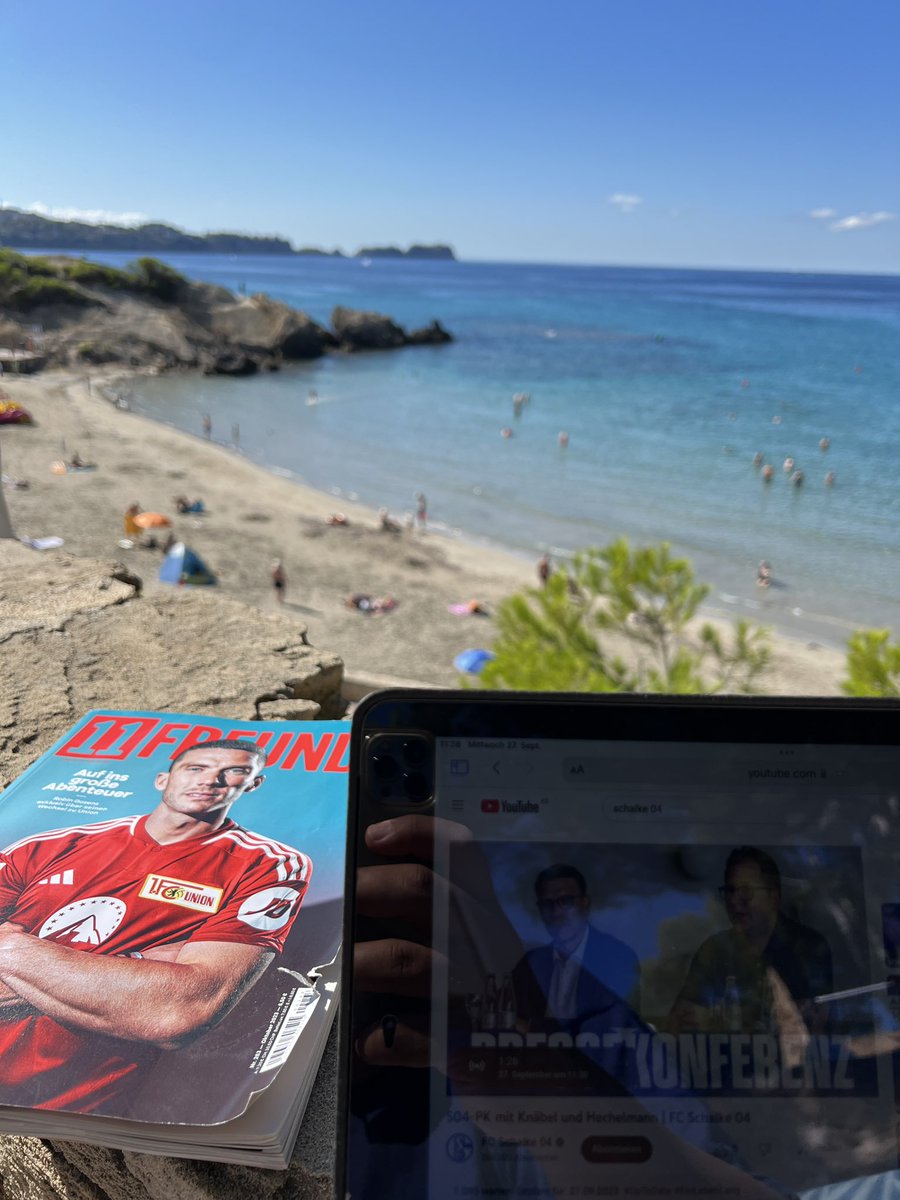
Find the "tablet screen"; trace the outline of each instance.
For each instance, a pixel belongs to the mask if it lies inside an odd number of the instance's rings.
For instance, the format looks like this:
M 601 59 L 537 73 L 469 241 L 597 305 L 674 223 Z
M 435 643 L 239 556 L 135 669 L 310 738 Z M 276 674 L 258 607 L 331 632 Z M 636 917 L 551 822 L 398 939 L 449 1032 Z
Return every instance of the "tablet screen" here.
M 900 1030 L 900 877 L 895 829 L 900 803 L 896 748 L 878 745 L 467 736 L 433 736 L 433 869 L 451 886 L 433 891 L 431 933 L 435 957 L 425 1004 L 430 1035 L 426 1120 L 405 1138 L 432 1200 L 467 1196 L 676 1197 L 806 1193 L 817 1198 L 843 1181 L 881 1175 L 896 1169 Z M 379 1178 L 379 1154 L 369 1136 L 370 1180 Z

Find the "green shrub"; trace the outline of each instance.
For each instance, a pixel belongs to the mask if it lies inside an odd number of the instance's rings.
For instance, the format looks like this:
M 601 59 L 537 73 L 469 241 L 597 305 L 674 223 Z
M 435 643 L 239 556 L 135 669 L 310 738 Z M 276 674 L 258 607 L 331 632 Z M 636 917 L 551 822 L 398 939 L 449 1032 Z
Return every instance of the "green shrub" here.
M 24 284 L 28 278 L 26 272 L 20 267 L 11 262 L 0 260 L 0 297 L 6 297 L 16 288 Z
M 673 557 L 668 544 L 632 549 L 624 538 L 602 549 L 593 548 L 576 555 L 571 567 L 556 571 L 542 589 L 527 589 L 502 602 L 497 613 L 498 636 L 493 647 L 496 658 L 486 665 L 479 679 L 487 686 L 517 690 L 603 692 L 630 691 L 674 693 L 750 692 L 771 658 L 767 630 L 738 620 L 726 641 L 710 623 L 697 630 L 688 628 L 709 589 L 696 581 L 690 562 Z M 628 662 L 611 654 L 600 638 L 605 633 L 632 649 Z
M 21 311 L 28 311 L 41 306 L 55 304 L 64 304 L 84 306 L 94 303 L 74 286 L 59 279 L 33 276 L 8 292 L 7 301 L 10 306 Z
M 22 256 L 28 276 L 58 278 L 60 275 L 60 265 L 43 256 Z
M 64 263 L 62 270 L 65 279 L 87 286 L 101 286 L 121 290 L 134 287 L 134 280 L 125 271 L 84 260 Z
M 24 269 L 27 265 L 28 259 L 24 256 L 15 251 L 5 248 L 0 248 L 0 270 L 11 269 Z
M 185 277 L 167 265 L 152 257 L 142 257 L 129 266 L 128 272 L 138 289 L 166 303 L 172 303 L 177 297 L 180 290 L 186 283 Z
M 848 640 L 847 677 L 841 684 L 846 695 L 868 697 L 900 697 L 900 643 L 890 641 L 890 630 L 858 630 Z

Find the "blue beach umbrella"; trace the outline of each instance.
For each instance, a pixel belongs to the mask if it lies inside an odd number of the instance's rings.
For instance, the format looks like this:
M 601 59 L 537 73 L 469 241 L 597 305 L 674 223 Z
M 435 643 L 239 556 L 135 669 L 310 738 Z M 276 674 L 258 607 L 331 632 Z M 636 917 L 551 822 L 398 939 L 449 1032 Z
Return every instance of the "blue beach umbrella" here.
M 475 675 L 480 673 L 486 664 L 497 657 L 494 653 L 485 649 L 474 648 L 461 651 L 453 660 L 454 668 L 463 673 Z

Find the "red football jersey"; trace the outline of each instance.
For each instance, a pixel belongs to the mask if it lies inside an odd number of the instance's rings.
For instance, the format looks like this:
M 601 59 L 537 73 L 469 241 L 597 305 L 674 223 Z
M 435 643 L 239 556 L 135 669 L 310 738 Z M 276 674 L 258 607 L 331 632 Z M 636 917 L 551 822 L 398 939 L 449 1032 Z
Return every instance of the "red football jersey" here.
M 146 815 L 46 832 L 18 841 L 0 854 L 0 920 L 14 921 L 32 934 L 83 952 L 136 957 L 153 948 L 185 942 L 238 942 L 280 952 L 309 883 L 312 864 L 300 851 L 246 830 L 230 820 L 209 835 L 162 846 L 146 833 Z M 148 1047 L 74 1029 L 18 1006 L 0 1010 L 0 1103 L 91 1111 L 115 1093 L 147 1054 Z

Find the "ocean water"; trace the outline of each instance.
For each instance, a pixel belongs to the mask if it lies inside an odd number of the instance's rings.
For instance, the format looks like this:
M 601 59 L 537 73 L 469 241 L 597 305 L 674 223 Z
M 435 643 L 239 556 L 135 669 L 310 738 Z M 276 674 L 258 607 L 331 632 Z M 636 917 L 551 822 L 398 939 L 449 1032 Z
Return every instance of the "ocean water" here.
M 326 323 L 335 304 L 382 311 L 411 328 L 437 318 L 456 336 L 453 345 L 323 359 L 245 380 L 176 377 L 142 380 L 132 387 L 135 409 L 196 434 L 204 411 L 213 414 L 213 438 L 230 443 L 233 423 L 240 424 L 240 451 L 267 467 L 334 493 L 399 513 L 412 509 L 418 490 L 427 494 L 430 517 L 445 533 L 499 545 L 535 558 L 546 549 L 559 556 L 624 534 L 639 544 L 665 539 L 692 559 L 699 576 L 712 585 L 711 610 L 748 613 L 794 635 L 839 644 L 854 626 L 900 626 L 900 278 L 531 265 L 221 257 L 195 255 L 168 260 L 190 277 L 272 294 Z M 758 561 L 770 561 L 775 585 L 761 594 L 754 581 Z M 792 488 L 781 465 L 789 455 L 806 475 L 803 487 Z M 775 467 L 775 478 L 766 485 L 752 463 L 756 451 Z M 519 418 L 513 415 L 513 393 L 531 395 Z

